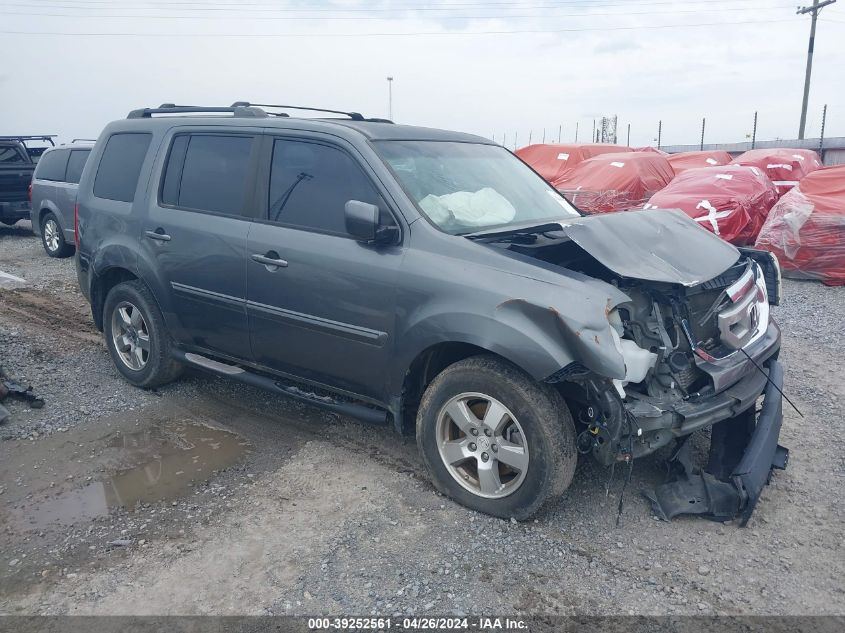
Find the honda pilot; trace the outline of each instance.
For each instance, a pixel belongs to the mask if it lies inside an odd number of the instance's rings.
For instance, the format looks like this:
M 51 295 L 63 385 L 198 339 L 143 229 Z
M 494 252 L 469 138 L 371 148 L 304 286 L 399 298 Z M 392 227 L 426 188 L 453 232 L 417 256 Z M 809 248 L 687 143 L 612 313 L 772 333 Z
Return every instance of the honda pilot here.
M 296 116 L 300 108 L 239 102 L 230 107 L 164 106 L 137 110 L 106 127 L 95 144 L 79 183 L 75 223 L 78 279 L 117 370 L 132 384 L 149 390 L 175 380 L 185 367 L 199 369 L 413 435 L 435 488 L 468 507 L 500 517 L 525 519 L 569 487 L 579 458 L 589 455 L 603 465 L 629 463 L 674 442 L 680 466 L 674 479 L 649 492 L 658 517 L 690 512 L 720 519 L 748 519 L 773 468 L 786 466 L 787 451 L 777 444 L 782 421 L 780 331 L 769 312 L 780 293 L 779 268 L 769 253 L 734 248 L 677 211 L 645 210 L 586 217 L 517 157 L 489 140 L 467 134 L 395 124 L 357 114 L 318 109 L 319 119 Z M 702 469 L 683 456 L 688 436 L 712 426 L 709 463 Z

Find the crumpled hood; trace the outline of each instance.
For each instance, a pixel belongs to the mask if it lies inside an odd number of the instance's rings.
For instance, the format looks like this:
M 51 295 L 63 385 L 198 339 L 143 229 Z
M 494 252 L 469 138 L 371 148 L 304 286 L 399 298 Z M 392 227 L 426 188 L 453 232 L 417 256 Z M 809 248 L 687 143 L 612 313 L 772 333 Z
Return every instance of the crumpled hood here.
M 681 211 L 674 210 L 643 210 L 581 217 L 560 222 L 562 232 L 570 239 L 609 269 L 622 277 L 692 286 L 716 277 L 735 263 L 740 255 L 736 248 L 698 225 Z

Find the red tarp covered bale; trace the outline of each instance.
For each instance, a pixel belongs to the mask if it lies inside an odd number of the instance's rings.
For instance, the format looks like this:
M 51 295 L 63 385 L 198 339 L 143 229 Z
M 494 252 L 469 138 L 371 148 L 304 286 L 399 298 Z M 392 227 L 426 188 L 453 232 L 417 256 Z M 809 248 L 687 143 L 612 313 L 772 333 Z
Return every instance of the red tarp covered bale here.
M 697 151 L 683 152 L 669 155 L 667 159 L 673 168 L 675 176 L 689 169 L 728 165 L 732 159 L 730 153 L 720 150 L 707 150 L 705 151 Z
M 729 242 L 740 245 L 753 243 L 770 210 L 778 198 L 776 188 L 763 171 L 755 167 L 735 165 L 689 169 L 674 178 L 670 184 L 650 199 L 645 208 L 680 209 L 702 226 Z
M 666 158 L 654 152 L 631 152 L 604 154 L 584 161 L 563 177 L 555 187 L 580 209 L 590 214 L 612 212 L 627 209 L 642 207 L 654 193 L 664 188 L 672 179 L 674 174 Z
M 646 146 L 644 147 L 635 148 L 634 151 L 639 152 L 650 152 L 666 157 L 670 156 L 670 154 L 660 149 L 656 148 L 652 146 Z
M 783 148 L 775 148 L 771 149 L 757 149 L 748 151 L 735 158 L 730 164 L 754 166 L 765 171 L 778 189 L 779 195 L 783 195 L 798 183 L 806 175 L 823 166 L 818 154 L 814 150 Z
M 528 164 L 553 186 L 557 187 L 557 181 L 583 161 L 602 154 L 632 151 L 628 147 L 610 144 L 534 144 L 516 150 L 515 154 Z
M 776 255 L 786 276 L 821 280 L 830 285 L 845 285 L 845 164 L 817 170 L 803 178 L 799 184 L 781 198 L 771 210 L 754 247 L 770 251 Z

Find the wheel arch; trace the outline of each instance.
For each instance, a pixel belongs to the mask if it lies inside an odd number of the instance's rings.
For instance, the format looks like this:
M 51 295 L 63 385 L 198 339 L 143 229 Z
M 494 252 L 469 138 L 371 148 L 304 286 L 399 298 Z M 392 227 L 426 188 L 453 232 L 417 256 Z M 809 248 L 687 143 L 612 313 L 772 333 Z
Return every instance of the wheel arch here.
M 46 214 L 51 213 L 55 216 L 61 230 L 66 229 L 62 225 L 61 215 L 56 205 L 51 201 L 45 198 L 41 203 L 41 207 L 38 213 L 38 229 L 40 233 Z
M 416 423 L 415 419 L 420 400 L 425 390 L 438 374 L 451 365 L 467 358 L 483 355 L 493 356 L 516 367 L 530 375 L 519 363 L 493 349 L 494 346 L 485 346 L 477 343 L 458 340 L 449 340 L 435 343 L 418 352 L 409 363 L 402 379 L 401 392 L 391 409 L 394 413 L 394 422 L 397 431 L 403 434 L 412 434 Z
M 93 319 L 96 326 L 99 331 L 103 331 L 103 310 L 106 297 L 111 289 L 117 285 L 126 281 L 139 280 L 138 276 L 128 269 L 120 266 L 112 266 L 101 271 L 95 274 L 91 284 L 91 306 Z
M 169 310 L 167 286 L 154 266 L 138 253 L 137 245 L 128 234 L 119 234 L 96 250 L 91 257 L 90 302 L 95 323 L 99 330 L 103 330 L 102 311 L 109 290 L 119 283 L 136 279 L 142 282 L 150 292 L 163 315 L 169 331 L 174 332 L 172 315 Z

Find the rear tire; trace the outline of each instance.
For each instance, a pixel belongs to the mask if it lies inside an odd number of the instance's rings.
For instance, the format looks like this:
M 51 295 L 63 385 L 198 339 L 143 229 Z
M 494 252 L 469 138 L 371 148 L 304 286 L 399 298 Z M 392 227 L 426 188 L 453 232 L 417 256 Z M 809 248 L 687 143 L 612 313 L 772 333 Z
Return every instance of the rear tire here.
M 433 380 L 424 393 L 417 417 L 417 444 L 436 488 L 465 506 L 498 517 L 523 520 L 532 516 L 550 496 L 562 494 L 570 485 L 577 463 L 575 428 L 567 404 L 553 388 L 540 384 L 513 365 L 495 356 L 477 356 L 456 363 L 448 367 Z
M 147 389 L 154 388 L 173 381 L 181 374 L 183 367 L 172 358 L 173 343 L 167 330 L 163 316 L 151 292 L 140 280 L 134 280 L 118 284 L 110 290 L 104 302 L 103 319 L 105 341 L 115 366 L 127 381 L 136 386 Z
M 75 247 L 66 242 L 63 231 L 60 226 L 56 217 L 52 212 L 48 212 L 43 218 L 41 222 L 41 236 L 42 244 L 48 256 L 55 258 L 65 258 L 70 256 L 75 252 Z

